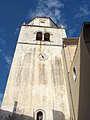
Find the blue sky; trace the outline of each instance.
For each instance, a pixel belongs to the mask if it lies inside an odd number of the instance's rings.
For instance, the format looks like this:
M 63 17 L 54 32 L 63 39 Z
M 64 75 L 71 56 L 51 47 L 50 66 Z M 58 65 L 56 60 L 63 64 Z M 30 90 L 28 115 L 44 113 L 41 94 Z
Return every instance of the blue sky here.
M 0 0 L 0 105 L 2 100 L 9 72 L 13 56 L 20 29 L 20 26 L 25 22 L 27 22 L 36 16 L 46 16 L 50 17 L 56 22 L 59 27 L 61 24 L 65 26 L 67 31 L 67 36 L 70 37 L 77 37 L 80 35 L 81 27 L 83 22 L 89 22 L 90 20 L 90 1 L 88 0 Z

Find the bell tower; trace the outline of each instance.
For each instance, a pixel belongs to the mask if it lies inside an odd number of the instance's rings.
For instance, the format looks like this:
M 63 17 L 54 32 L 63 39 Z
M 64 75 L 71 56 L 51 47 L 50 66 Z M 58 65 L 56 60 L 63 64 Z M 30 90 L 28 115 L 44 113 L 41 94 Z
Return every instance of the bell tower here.
M 22 25 L 21 29 L 17 43 L 15 52 L 10 72 L 8 79 L 6 88 L 3 100 L 1 109 L 7 111 L 8 111 L 12 114 L 16 114 L 30 117 L 30 119 L 23 118 L 26 120 L 69 120 L 70 115 L 69 114 L 69 108 L 66 89 L 65 81 L 65 77 L 63 69 L 63 65 L 61 53 L 62 48 L 62 44 L 63 38 L 66 38 L 66 33 L 64 28 L 60 27 L 59 27 L 53 22 L 51 18 L 47 17 L 35 17 L 31 22 Z M 6 114 L 6 118 L 10 115 Z M 18 118 L 14 118 L 15 120 L 19 120 Z

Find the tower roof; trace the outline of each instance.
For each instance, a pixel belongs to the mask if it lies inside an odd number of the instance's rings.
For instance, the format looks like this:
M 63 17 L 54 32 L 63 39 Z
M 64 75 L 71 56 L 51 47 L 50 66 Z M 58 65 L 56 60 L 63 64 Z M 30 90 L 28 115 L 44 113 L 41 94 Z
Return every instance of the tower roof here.
M 58 27 L 50 17 L 40 17 L 38 16 L 32 19 L 32 20 L 25 24 L 37 26 L 41 26 L 54 27 Z

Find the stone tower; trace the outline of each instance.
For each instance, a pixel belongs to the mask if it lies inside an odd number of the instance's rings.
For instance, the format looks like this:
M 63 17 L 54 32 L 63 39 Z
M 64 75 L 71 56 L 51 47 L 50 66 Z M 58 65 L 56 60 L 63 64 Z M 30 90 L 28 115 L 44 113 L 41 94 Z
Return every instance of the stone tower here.
M 6 114 L 5 117 L 11 116 L 14 114 L 19 115 L 19 118 L 15 117 L 15 115 L 13 120 L 19 120 L 23 115 L 23 120 L 69 120 L 70 115 L 69 114 L 69 109 L 67 95 L 65 82 L 65 78 L 63 70 L 62 54 L 61 56 L 63 38 L 66 38 L 66 33 L 64 28 L 62 27 L 58 27 L 50 18 L 46 17 L 35 17 L 31 22 L 22 25 L 19 37 L 17 43 L 15 52 L 7 84 L 2 104 L 2 110 L 6 111 L 10 114 Z

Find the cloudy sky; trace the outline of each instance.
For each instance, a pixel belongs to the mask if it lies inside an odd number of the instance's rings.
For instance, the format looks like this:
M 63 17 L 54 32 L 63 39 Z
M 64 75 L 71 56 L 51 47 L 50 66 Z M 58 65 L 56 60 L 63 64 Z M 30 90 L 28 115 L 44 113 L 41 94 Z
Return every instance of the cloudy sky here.
M 83 22 L 89 22 L 90 20 L 90 1 L 88 0 L 0 0 L 0 105 L 2 100 L 6 84 L 10 68 L 13 56 L 15 49 L 16 43 L 18 38 L 19 30 L 20 32 L 20 27 L 24 22 L 28 22 L 29 21 L 36 16 L 46 16 L 51 17 L 58 26 L 63 25 L 66 27 L 67 35 L 69 37 L 77 37 L 80 35 L 81 27 Z

